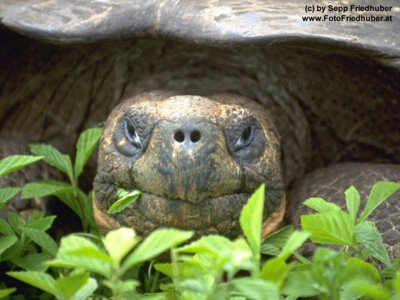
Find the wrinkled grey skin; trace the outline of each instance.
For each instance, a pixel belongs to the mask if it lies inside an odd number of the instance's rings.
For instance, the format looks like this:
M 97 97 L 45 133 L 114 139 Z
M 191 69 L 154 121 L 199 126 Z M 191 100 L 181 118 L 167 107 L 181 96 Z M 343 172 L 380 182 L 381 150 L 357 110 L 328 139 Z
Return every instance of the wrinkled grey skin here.
M 382 5 L 392 6 L 393 22 L 359 23 L 305 23 L 301 20 L 306 2 L 283 4 L 279 1 L 241 3 L 237 1 L 179 2 L 144 1 L 139 8 L 130 2 L 118 1 L 113 4 L 75 1 L 64 4 L 60 1 L 32 1 L 24 3 L 7 1 L 0 4 L 1 31 L 0 76 L 0 139 L 21 146 L 38 141 L 51 143 L 65 151 L 72 152 L 78 134 L 83 129 L 103 122 L 112 109 L 124 99 L 151 90 L 165 90 L 178 94 L 205 95 L 227 93 L 245 96 L 263 105 L 270 113 L 281 137 L 282 159 L 282 174 L 288 194 L 288 219 L 303 211 L 297 204 L 310 195 L 317 195 L 337 201 L 341 190 L 355 181 L 362 194 L 368 193 L 372 182 L 383 179 L 399 180 L 400 140 L 400 108 L 399 33 L 398 5 L 396 1 L 382 1 Z M 400 238 L 396 194 L 389 204 L 392 208 L 382 207 L 375 217 L 388 245 L 397 252 Z M 57 46 L 26 38 L 10 31 L 10 29 L 37 39 L 66 44 Z M 341 165 L 345 162 L 360 162 L 360 165 Z M 176 38 L 181 42 L 159 39 L 165 37 Z M 140 37 L 151 37 L 157 39 L 136 39 Z M 84 45 L 70 43 L 95 42 Z M 88 174 L 88 183 L 94 179 Z M 392 164 L 383 166 L 371 163 Z M 366 0 L 365 5 L 374 3 Z

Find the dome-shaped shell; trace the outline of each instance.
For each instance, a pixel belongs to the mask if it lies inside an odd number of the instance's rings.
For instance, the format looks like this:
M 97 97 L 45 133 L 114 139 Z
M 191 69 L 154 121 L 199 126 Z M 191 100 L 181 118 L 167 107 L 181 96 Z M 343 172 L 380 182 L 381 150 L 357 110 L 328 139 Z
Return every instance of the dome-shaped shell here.
M 400 54 L 400 44 L 398 36 L 400 29 L 400 6 L 397 0 L 374 1 L 370 0 L 355 3 L 348 1 L 313 1 L 305 0 L 297 1 L 263 0 L 246 1 L 238 0 L 172 0 L 168 1 L 152 0 L 141 1 L 123 0 L 109 1 L 89 0 L 53 1 L 41 0 L 19 1 L 7 0 L 0 5 L 1 23 L 8 28 L 32 37 L 57 43 L 71 43 L 133 37 L 168 37 L 198 43 L 223 45 L 273 43 L 303 41 L 318 42 L 322 44 L 348 46 L 371 50 L 380 54 L 395 55 Z M 314 17 L 323 19 L 309 19 Z

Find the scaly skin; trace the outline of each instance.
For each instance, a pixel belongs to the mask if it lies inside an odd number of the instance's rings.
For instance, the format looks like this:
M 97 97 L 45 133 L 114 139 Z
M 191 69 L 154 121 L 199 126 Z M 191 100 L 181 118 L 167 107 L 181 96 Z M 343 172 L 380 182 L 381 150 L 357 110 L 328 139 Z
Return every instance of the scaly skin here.
M 267 187 L 264 214 L 265 220 L 277 213 L 283 218 L 284 189 L 280 169 L 280 144 L 276 129 L 262 107 L 245 98 L 231 95 L 209 97 L 221 101 L 217 102 L 198 96 L 172 96 L 168 93 L 157 92 L 140 95 L 124 102 L 113 111 L 107 120 L 100 145 L 97 175 L 94 184 L 94 196 L 97 208 L 104 213 L 117 198 L 116 191 L 118 187 L 128 190 L 138 189 L 143 192 L 139 200 L 114 217 L 118 224 L 133 227 L 141 234 L 147 234 L 159 227 L 174 227 L 196 230 L 197 235 L 220 233 L 233 238 L 240 234 L 239 214 L 248 197 L 263 182 Z

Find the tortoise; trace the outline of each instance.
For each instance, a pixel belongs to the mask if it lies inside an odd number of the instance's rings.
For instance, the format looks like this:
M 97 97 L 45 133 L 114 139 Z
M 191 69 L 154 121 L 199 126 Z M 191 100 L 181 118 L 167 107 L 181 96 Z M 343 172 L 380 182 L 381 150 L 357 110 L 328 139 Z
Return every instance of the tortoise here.
M 1 30 L 0 75 L 0 138 L 3 154 L 15 152 L 34 142 L 50 143 L 67 152 L 72 152 L 78 133 L 107 119 L 100 145 L 97 168 L 93 161 L 86 178 L 90 188 L 93 181 L 95 211 L 98 225 L 106 231 L 119 226 L 131 226 L 144 236 L 161 225 L 195 230 L 197 235 L 219 233 L 232 237 L 239 235 L 238 216 L 249 195 L 262 183 L 267 185 L 263 229 L 264 236 L 285 223 L 298 224 L 298 216 L 306 211 L 299 203 L 311 195 L 340 202 L 345 188 L 353 183 L 364 197 L 376 180 L 400 181 L 400 79 L 398 34 L 400 30 L 399 7 L 395 0 L 386 0 L 379 5 L 369 0 L 362 3 L 370 12 L 350 11 L 345 21 L 328 21 L 338 16 L 339 8 L 351 8 L 347 2 L 319 1 L 318 7 L 304 0 L 284 3 L 278 0 L 258 1 L 140 1 L 119 0 L 112 2 L 88 0 L 59 1 L 30 0 L 25 2 L 3 1 L 0 5 Z M 400 250 L 399 193 L 379 208 L 373 216 L 393 254 Z M 116 216 L 107 215 L 106 209 L 116 200 L 116 191 L 119 187 L 144 191 L 140 199 Z M 331 8 L 326 21 L 307 21 L 305 17 L 324 16 L 309 9 Z M 361 22 L 350 18 L 373 13 L 387 22 Z M 31 179 L 41 171 L 27 169 Z

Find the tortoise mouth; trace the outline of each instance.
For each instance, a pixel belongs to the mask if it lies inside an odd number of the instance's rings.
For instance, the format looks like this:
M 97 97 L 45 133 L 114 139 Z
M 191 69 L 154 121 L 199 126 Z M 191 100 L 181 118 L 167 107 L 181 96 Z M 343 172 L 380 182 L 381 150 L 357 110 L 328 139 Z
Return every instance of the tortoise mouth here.
M 128 206 L 120 213 L 113 215 L 108 215 L 100 205 L 95 203 L 94 206 L 96 218 L 100 227 L 109 227 L 104 229 L 109 229 L 110 224 L 115 224 L 111 227 L 125 226 L 132 227 L 141 235 L 146 236 L 156 229 L 162 227 L 170 227 L 179 228 L 185 230 L 194 230 L 197 236 L 209 234 L 221 234 L 230 237 L 236 237 L 241 234 L 239 218 L 242 208 L 247 202 L 250 194 L 245 192 L 215 197 L 209 197 L 202 200 L 201 203 L 196 204 L 186 201 L 175 199 L 171 199 L 142 191 L 140 198 Z M 265 193 L 264 220 L 277 210 L 281 202 L 282 196 L 284 193 L 283 189 L 270 189 Z M 98 221 L 103 218 L 108 226 L 101 226 L 105 222 Z M 99 217 L 100 212 L 104 217 Z M 279 204 L 276 208 L 274 203 Z

